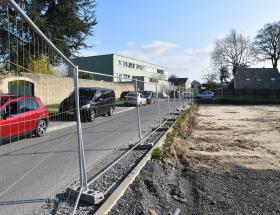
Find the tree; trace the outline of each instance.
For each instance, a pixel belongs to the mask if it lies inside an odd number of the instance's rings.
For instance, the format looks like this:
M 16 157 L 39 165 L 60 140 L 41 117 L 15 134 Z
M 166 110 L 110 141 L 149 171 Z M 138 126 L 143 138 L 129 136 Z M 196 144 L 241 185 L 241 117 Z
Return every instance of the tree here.
M 95 7 L 95 0 L 15 0 L 19 5 L 43 32 L 56 46 L 66 57 L 74 56 L 77 51 L 83 47 L 88 47 L 85 43 L 86 37 L 93 34 L 93 27 L 97 24 L 94 11 Z M 50 65 L 51 62 L 54 66 L 60 62 L 59 56 L 52 51 L 44 40 L 40 38 L 40 37 L 31 26 L 20 17 L 17 11 L 12 8 L 10 2 L 5 0 L 0 5 L 0 72 L 5 75 L 7 71 L 13 71 L 19 75 L 23 68 L 27 69 L 32 65 L 32 61 L 40 61 L 44 56 L 48 56 L 47 60 Z
M 217 74 L 215 72 L 207 71 L 203 74 L 202 79 L 205 80 L 205 84 L 207 85 L 207 89 L 210 90 L 215 90 L 217 87 L 217 83 L 214 81 L 217 80 Z
M 235 74 L 238 68 L 238 67 L 242 67 L 247 66 L 250 60 L 251 54 L 251 44 L 248 38 L 244 34 L 236 32 L 236 30 L 231 30 L 231 32 L 223 38 L 216 41 L 214 50 L 211 54 L 211 59 L 215 67 L 219 71 L 225 72 L 224 68 L 232 68 L 232 74 Z
M 49 63 L 47 56 L 41 56 L 40 58 L 36 59 L 34 59 L 30 60 L 28 66 L 28 70 L 22 72 L 28 72 L 40 74 L 44 74 L 51 75 L 58 74 L 58 73 Z
M 218 71 L 218 75 L 221 83 L 226 82 L 228 82 L 229 77 L 230 79 L 230 74 L 228 69 L 229 68 L 225 66 L 221 66 Z
M 267 24 L 261 29 L 258 32 L 253 43 L 254 47 L 253 49 L 255 57 L 260 61 L 265 61 L 270 60 L 272 63 L 273 68 L 277 68 L 278 64 L 278 61 L 280 57 L 280 21 L 276 22 Z
M 65 56 L 70 57 L 74 55 L 80 48 L 85 47 L 89 47 L 85 44 L 85 40 L 87 36 L 92 35 L 92 29 L 97 23 L 95 15 L 95 0 L 30 0 L 28 1 L 24 1 L 24 9 L 28 15 L 34 22 L 46 35 L 62 52 Z M 18 2 L 22 2 L 22 0 L 18 0 Z

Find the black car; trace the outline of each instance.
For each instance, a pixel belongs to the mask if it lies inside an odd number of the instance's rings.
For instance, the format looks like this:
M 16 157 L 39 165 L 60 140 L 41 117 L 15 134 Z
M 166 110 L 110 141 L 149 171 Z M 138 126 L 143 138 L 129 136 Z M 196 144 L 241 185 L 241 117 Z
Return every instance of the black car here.
M 155 92 L 149 91 L 143 91 L 142 93 L 147 100 L 147 104 L 155 103 L 156 98 L 155 97 Z
M 120 98 L 121 100 L 124 99 L 127 94 L 131 92 L 132 91 L 124 91 L 120 94 Z
M 80 102 L 79 100 L 81 119 L 83 121 L 88 121 L 92 122 L 98 116 L 107 115 L 112 116 L 115 108 L 115 94 L 113 90 L 109 89 L 93 87 L 79 87 L 79 92 Z M 69 96 L 62 101 L 59 108 L 59 112 L 64 115 L 69 116 L 76 116 L 75 92 L 73 91 Z

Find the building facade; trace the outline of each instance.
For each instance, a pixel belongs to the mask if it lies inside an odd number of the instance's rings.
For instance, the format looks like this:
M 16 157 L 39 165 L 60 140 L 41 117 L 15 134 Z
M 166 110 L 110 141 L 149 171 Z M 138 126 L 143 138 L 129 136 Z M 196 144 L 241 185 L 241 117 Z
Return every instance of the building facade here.
M 124 82 L 131 81 L 131 77 L 139 77 L 143 76 L 147 81 L 146 77 L 151 82 L 155 82 L 155 80 L 161 80 L 168 81 L 168 73 L 166 68 L 155 64 L 149 63 L 131 58 L 115 54 L 109 54 L 107 55 L 102 55 L 86 57 L 80 57 L 72 59 L 72 62 L 76 65 L 80 68 L 78 69 L 115 76 L 111 81 L 118 82 Z

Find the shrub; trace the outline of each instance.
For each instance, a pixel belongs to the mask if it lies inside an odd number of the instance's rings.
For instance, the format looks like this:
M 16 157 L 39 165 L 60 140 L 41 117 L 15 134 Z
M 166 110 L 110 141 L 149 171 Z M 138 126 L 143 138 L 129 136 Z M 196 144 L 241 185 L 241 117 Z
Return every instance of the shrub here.
M 151 155 L 151 158 L 154 159 L 160 159 L 161 157 L 161 153 L 162 153 L 160 148 L 158 147 L 154 149 Z
M 28 72 L 40 74 L 54 75 L 56 72 L 52 66 L 51 66 L 47 57 L 45 56 L 41 56 L 41 57 L 34 59 L 31 60 L 28 64 Z

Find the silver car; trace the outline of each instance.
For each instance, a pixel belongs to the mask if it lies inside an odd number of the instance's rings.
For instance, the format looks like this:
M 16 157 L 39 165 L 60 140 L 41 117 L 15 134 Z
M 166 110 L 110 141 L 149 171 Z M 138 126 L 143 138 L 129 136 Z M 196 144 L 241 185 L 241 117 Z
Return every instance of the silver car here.
M 133 105 L 137 106 L 136 105 L 140 106 L 145 105 L 147 104 L 147 100 L 146 99 L 143 95 L 142 93 L 137 93 L 137 97 L 135 92 L 131 92 L 127 94 L 124 99 L 124 104 L 127 105 Z
M 214 93 L 211 91 L 205 91 L 197 95 L 198 99 L 212 99 L 214 97 Z

